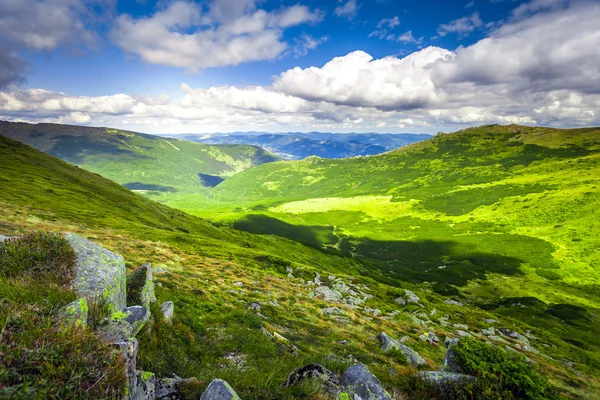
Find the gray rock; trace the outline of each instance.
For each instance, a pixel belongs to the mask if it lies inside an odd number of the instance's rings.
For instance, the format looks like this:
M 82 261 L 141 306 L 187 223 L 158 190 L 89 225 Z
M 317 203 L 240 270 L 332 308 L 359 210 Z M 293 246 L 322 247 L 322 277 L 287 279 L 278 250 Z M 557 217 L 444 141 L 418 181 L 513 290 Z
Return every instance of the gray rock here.
M 326 368 L 318 364 L 310 364 L 299 368 L 298 368 L 291 372 L 284 384 L 284 386 L 288 387 L 301 382 L 307 379 L 315 379 L 321 382 L 325 387 L 333 389 L 338 387 L 340 385 L 340 381 L 338 377 Z
M 343 310 L 339 308 L 334 306 L 335 307 L 331 307 L 323 308 L 321 311 L 321 313 L 325 315 L 341 315 L 345 314 Z
M 121 255 L 108 251 L 95 243 L 74 234 L 68 233 L 64 236 L 73 249 L 76 255 L 76 272 L 74 282 L 74 287 L 79 296 L 86 297 L 90 300 L 97 303 L 104 302 L 110 311 L 114 313 L 126 307 L 126 272 L 124 259 Z
M 333 301 L 338 302 L 342 300 L 342 295 L 341 293 L 326 286 L 320 286 L 315 289 L 316 293 L 322 297 L 325 301 Z
M 482 320 L 486 323 L 492 324 L 493 323 L 498 323 L 498 320 L 494 319 L 485 318 Z
M 446 300 L 443 302 L 449 305 L 462 306 L 464 305 L 460 302 L 450 299 Z
M 247 307 L 250 309 L 258 311 L 261 309 L 261 305 L 258 303 L 257 302 L 253 302 Z
M 467 331 L 469 330 L 469 326 L 464 324 L 453 324 L 453 328 L 458 329 L 464 330 Z
M 105 340 L 113 343 L 127 340 L 134 337 L 148 321 L 150 317 L 150 313 L 145 307 L 139 306 L 135 306 L 125 308 L 106 319 L 101 323 L 98 329 L 99 335 Z
M 128 281 L 133 280 L 142 282 L 139 286 L 134 289 L 140 293 L 136 293 L 136 297 L 139 297 L 139 304 L 149 309 L 152 303 L 156 302 L 155 290 L 155 286 L 152 275 L 152 265 L 148 263 L 143 265 L 130 274 L 127 278 Z M 131 287 L 128 287 L 128 292 L 130 299 L 132 298 Z
M 136 377 L 134 385 L 129 392 L 128 400 L 147 400 L 156 398 L 155 391 L 156 376 L 151 372 L 140 371 L 136 371 Z
M 245 285 L 241 282 L 234 282 L 233 285 L 238 287 L 242 287 Z
M 439 385 L 447 383 L 466 382 L 470 382 L 476 379 L 474 376 L 456 373 L 449 372 L 433 371 L 423 371 L 419 373 L 422 378 L 423 379 Z
M 405 299 L 403 298 L 405 297 L 399 297 L 394 300 L 394 301 L 401 306 L 405 306 L 407 303 Z
M 270 300 L 269 303 L 271 305 L 274 307 L 278 307 L 281 305 L 275 300 Z
M 351 290 L 349 286 L 345 283 L 341 281 L 336 281 L 331 284 L 331 288 L 341 293 L 347 293 Z
M 351 296 L 347 296 L 349 297 L 344 298 L 343 303 L 346 304 L 353 306 L 358 306 L 362 305 L 365 301 L 364 300 L 357 297 Z
M 503 336 L 508 337 L 522 343 L 526 345 L 530 345 L 530 341 L 527 337 L 520 334 L 511 330 L 504 328 L 498 328 L 497 331 Z
M 239 400 L 240 398 L 237 394 L 231 387 L 228 383 L 220 379 L 214 379 L 209 385 L 205 392 L 201 395 L 200 400 Z
M 459 335 L 461 337 L 471 337 L 474 336 L 470 333 L 462 330 L 456 330 L 457 335 Z
M 176 398 L 180 398 L 179 394 L 180 386 L 183 381 L 181 378 L 176 377 L 174 378 L 164 378 L 155 380 L 155 399 L 160 400 L 164 400 Z
M 509 342 L 503 338 L 499 336 L 495 335 L 492 335 L 488 336 L 488 340 L 489 339 L 496 342 L 500 342 L 505 344 L 509 344 Z
M 261 328 L 261 332 L 266 336 L 271 339 L 275 339 L 274 335 L 271 334 L 266 328 L 262 327 Z
M 444 343 L 446 347 L 448 347 L 452 345 L 458 344 L 460 340 L 461 339 L 457 338 L 446 337 Z
M 491 336 L 495 335 L 495 329 L 492 327 L 488 328 L 486 328 L 481 330 L 481 333 L 486 336 Z
M 314 284 L 318 286 L 321 285 L 320 275 L 317 271 L 317 273 L 315 273 Z
M 420 299 L 415 293 L 407 289 L 405 289 L 405 293 L 406 301 L 409 303 L 419 303 Z
M 420 339 L 424 341 L 427 341 L 429 344 L 436 345 L 439 343 L 439 339 L 435 333 L 433 332 L 425 332 L 420 335 Z
M 340 345 L 347 345 L 351 343 L 348 340 L 344 339 L 340 340 L 339 339 L 336 343 Z
M 381 351 L 388 352 L 394 350 L 398 350 L 407 357 L 408 360 L 411 365 L 416 366 L 425 365 L 426 362 L 418 353 L 407 346 L 399 342 L 392 338 L 388 335 L 381 331 L 379 337 L 382 343 Z
M 381 310 L 377 309 L 373 309 L 369 307 L 364 307 L 363 310 L 366 314 L 372 315 L 376 317 L 380 315 L 381 315 Z
M 3 242 L 11 238 L 12 237 L 3 236 L 5 235 L 0 235 L 0 242 Z
M 169 324 L 171 324 L 174 313 L 174 304 L 172 301 L 168 301 L 161 304 L 160 308 L 163 316 L 163 320 Z
M 63 327 L 69 326 L 73 326 L 82 327 L 87 325 L 88 315 L 88 303 L 86 298 L 83 297 L 70 303 L 59 310 L 58 315 L 59 325 Z
M 137 355 L 138 349 L 138 343 L 136 339 L 132 339 L 114 343 L 113 345 L 121 356 L 125 363 L 125 377 L 126 375 L 128 393 L 132 393 L 137 383 L 136 362 Z
M 385 391 L 376 377 L 368 371 L 367 367 L 362 364 L 355 364 L 346 370 L 342 378 L 342 383 L 343 391 L 338 398 L 348 398 L 354 400 L 391 400 L 390 395 Z
M 455 353 L 451 344 L 447 350 L 441 367 L 440 368 L 440 372 L 445 372 L 460 373 L 461 369 L 455 358 Z

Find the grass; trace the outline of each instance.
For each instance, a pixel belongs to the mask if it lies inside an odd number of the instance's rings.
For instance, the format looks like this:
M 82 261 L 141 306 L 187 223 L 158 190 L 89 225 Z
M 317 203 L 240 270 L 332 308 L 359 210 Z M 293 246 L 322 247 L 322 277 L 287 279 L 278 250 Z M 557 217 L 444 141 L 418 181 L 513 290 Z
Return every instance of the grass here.
M 89 172 L 78 169 L 14 141 L 0 137 L 0 181 L 6 189 L 0 192 L 0 232 L 12 236 L 40 228 L 78 233 L 124 256 L 129 270 L 148 261 L 161 272 L 155 274 L 158 303 L 173 301 L 176 308 L 172 326 L 165 325 L 156 309 L 153 328 L 140 334 L 139 367 L 163 375 L 195 376 L 200 380 L 192 390 L 199 394 L 216 376 L 227 380 L 244 399 L 324 398 L 311 387 L 281 388 L 291 370 L 309 363 L 325 363 L 326 356 L 351 357 L 367 364 L 388 390 L 400 396 L 426 397 L 430 389 L 410 380 L 415 372 L 400 358 L 383 353 L 375 337 L 383 330 L 395 338 L 408 337 L 407 344 L 425 357 L 429 368 L 438 368 L 444 358 L 444 346 L 433 346 L 418 339 L 423 330 L 432 330 L 441 338 L 454 335 L 455 328 L 439 321 L 447 315 L 450 324 L 467 324 L 475 334 L 490 325 L 483 320 L 492 318 L 523 334 L 530 329 L 540 353 L 527 353 L 561 397 L 593 398 L 599 389 L 599 345 L 593 334 L 598 330 L 597 253 L 595 244 L 595 175 L 585 174 L 598 166 L 593 134 L 571 134 L 567 139 L 554 135 L 552 141 L 536 131 L 516 133 L 514 126 L 494 151 L 484 150 L 489 136 L 485 129 L 443 136 L 397 153 L 354 160 L 308 161 L 265 164 L 229 178 L 214 188 L 214 197 L 187 204 L 197 215 L 214 218 L 214 223 L 156 203 Z M 300 282 L 312 280 L 317 271 L 326 283 L 330 274 L 369 288 L 373 297 L 364 304 L 383 313 L 378 317 L 339 304 L 348 322 L 344 324 L 320 311 L 331 304 L 309 296 L 309 289 Z M 457 182 L 451 179 L 471 143 L 481 153 L 500 160 L 516 156 L 510 152 L 523 150 L 523 145 L 509 146 L 516 134 L 521 142 L 556 147 L 561 140 L 587 149 L 587 155 L 565 154 L 531 161 L 530 149 L 524 166 L 498 172 L 497 160 L 483 159 L 468 165 Z M 506 190 L 493 204 L 483 204 L 460 215 L 430 208 L 425 200 L 448 193 L 492 188 L 507 184 Z M 423 307 L 411 303 L 403 308 L 393 301 L 409 288 L 420 296 Z M 281 334 L 299 349 L 296 355 L 287 346 L 265 337 L 260 328 Z M 267 235 L 258 235 L 230 228 L 238 219 Z M 424 312 L 432 322 L 429 328 L 422 327 L 414 318 Z M 536 271 L 555 271 L 561 279 L 548 279 Z M 261 317 L 247 307 L 253 302 L 261 303 Z M 246 356 L 241 370 L 230 360 Z M 464 303 L 462 307 L 444 303 L 449 297 Z M 237 183 L 230 193 L 224 189 L 236 179 Z M 263 198 L 255 190 L 273 192 Z M 294 278 L 287 277 L 287 267 L 292 268 Z M 288 239 L 272 235 L 288 232 Z M 248 184 L 237 179 L 245 174 Z
M 56 316 L 59 309 L 75 299 L 75 294 L 70 287 L 75 256 L 65 239 L 58 235 L 38 231 L 0 244 L 0 292 L 2 296 L 0 303 L 0 353 L 2 357 L 0 364 L 0 397 L 20 399 L 33 398 L 116 398 L 124 392 L 124 366 L 112 348 L 102 343 L 92 331 L 86 328 L 66 327 L 58 330 Z

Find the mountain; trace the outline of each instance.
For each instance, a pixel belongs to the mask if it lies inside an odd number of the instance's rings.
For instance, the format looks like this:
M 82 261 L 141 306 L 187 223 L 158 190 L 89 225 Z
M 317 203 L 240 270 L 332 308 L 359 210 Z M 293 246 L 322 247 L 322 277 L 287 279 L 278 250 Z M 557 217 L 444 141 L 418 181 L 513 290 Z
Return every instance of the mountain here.
M 226 379 L 243 399 L 322 399 L 328 397 L 317 384 L 282 385 L 292 370 L 310 364 L 321 363 L 339 377 L 355 359 L 368 367 L 395 398 L 476 398 L 479 393 L 502 398 L 593 398 L 600 388 L 598 351 L 597 228 L 598 130 L 559 131 L 518 127 L 486 127 L 439 137 L 390 154 L 347 160 L 310 160 L 272 163 L 251 168 L 216 185 L 213 206 L 229 216 L 238 229 L 218 225 L 157 203 L 109 180 L 0 135 L 0 235 L 15 236 L 41 229 L 54 232 L 74 232 L 124 256 L 128 272 L 147 261 L 154 266 L 158 304 L 172 300 L 176 308 L 172 324 L 168 326 L 154 308 L 150 328 L 139 333 L 138 369 L 162 376 L 197 377 L 198 383 L 187 394 L 195 399 L 215 377 Z M 71 365 L 69 354 L 76 333 L 68 332 L 53 341 L 51 319 L 44 319 L 72 300 L 72 295 L 27 285 L 27 277 L 7 278 L 0 263 L 1 323 L 0 397 L 35 398 L 44 387 L 51 393 L 62 393 L 64 380 L 90 373 L 90 369 Z M 462 370 L 478 378 L 465 387 L 448 383 L 442 393 L 434 384 L 424 382 L 400 351 L 382 351 L 381 331 L 399 340 L 425 359 L 419 370 L 440 369 L 446 353 L 444 339 L 471 335 L 456 348 Z M 528 193 L 502 197 L 505 191 L 495 192 L 500 181 Z M 32 338 L 30 347 L 16 348 L 11 338 Z M 110 386 L 105 373 L 99 369 L 94 385 Z M 468 212 L 454 204 L 485 203 Z M 317 183 L 329 197 L 312 197 Z M 360 195 L 345 197 L 353 189 L 346 185 L 353 180 Z M 239 178 L 254 179 L 258 189 Z M 84 390 L 72 397 L 90 397 Z M 296 195 L 288 178 L 301 190 Z M 463 164 L 464 171 L 447 163 Z M 24 251 L 13 253 L 21 260 Z
M 0 134 L 22 142 L 75 165 L 113 180 L 128 188 L 156 198 L 173 193 L 181 194 L 202 193 L 219 183 L 225 178 L 253 166 L 275 161 L 276 157 L 257 147 L 241 145 L 224 145 L 214 146 L 114 129 L 51 124 L 31 124 L 0 121 Z
M 425 140 L 432 136 L 425 134 L 390 134 L 368 133 L 351 133 L 345 134 L 314 132 L 306 133 L 279 133 L 275 134 L 255 132 L 241 133 L 237 132 L 229 134 L 220 133 L 203 135 L 196 134 L 170 135 L 183 139 L 206 144 L 242 144 L 258 146 L 284 159 L 292 160 L 305 158 L 311 156 L 318 156 L 324 158 L 347 158 L 357 156 L 374 155 L 398 148 L 415 142 Z

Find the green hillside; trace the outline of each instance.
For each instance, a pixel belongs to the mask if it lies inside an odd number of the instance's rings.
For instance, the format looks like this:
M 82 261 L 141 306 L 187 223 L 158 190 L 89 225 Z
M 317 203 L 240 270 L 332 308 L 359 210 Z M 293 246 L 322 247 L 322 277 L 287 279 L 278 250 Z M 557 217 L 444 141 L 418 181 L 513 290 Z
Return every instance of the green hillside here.
M 593 398 L 600 388 L 598 295 L 593 266 L 585 267 L 587 257 L 592 259 L 598 247 L 587 247 L 586 254 L 575 254 L 573 248 L 554 249 L 556 236 L 544 237 L 544 225 L 536 237 L 526 227 L 519 231 L 510 219 L 496 221 L 493 207 L 513 207 L 512 198 L 459 215 L 430 210 L 421 205 L 424 199 L 377 193 L 345 197 L 333 191 L 323 200 L 279 194 L 259 204 L 258 197 L 212 205 L 227 218 L 235 217 L 239 228 L 260 233 L 283 233 L 293 240 L 271 235 L 258 235 L 213 224 L 149 200 L 95 174 L 73 166 L 0 135 L 0 234 L 11 236 L 42 229 L 55 232 L 73 231 L 123 255 L 130 270 L 148 261 L 160 272 L 156 274 L 158 302 L 175 302 L 173 326 L 164 325 L 159 317 L 140 336 L 139 368 L 165 376 L 197 377 L 200 392 L 216 377 L 227 380 L 244 399 L 326 399 L 316 385 L 281 386 L 293 368 L 320 362 L 338 374 L 346 368 L 348 356 L 368 365 L 395 398 L 436 398 L 437 392 L 420 381 L 404 357 L 396 352 L 383 353 L 376 337 L 382 331 L 400 339 L 423 356 L 427 364 L 420 369 L 438 369 L 442 363 L 446 347 L 423 340 L 433 334 L 440 338 L 457 336 L 457 329 L 466 329 L 479 343 L 498 343 L 493 352 L 466 341 L 465 361 L 480 380 L 454 398 L 476 398 L 475 392 L 508 399 L 527 385 L 531 399 L 552 397 Z M 24 296 L 22 282 L 8 282 L 0 273 L 0 323 L 11 331 L 30 327 L 21 320 L 39 310 L 55 309 L 74 299 L 67 294 L 44 300 L 45 292 Z M 585 186 L 581 196 L 596 196 L 590 167 L 597 158 L 596 144 L 578 143 L 590 153 L 572 157 L 574 185 Z M 323 300 L 308 283 L 320 272 L 323 287 L 359 290 L 364 303 L 359 307 Z M 570 225 L 568 215 L 557 230 L 594 233 L 594 209 L 572 203 L 570 212 L 588 216 Z M 262 185 L 255 172 L 272 168 L 301 182 L 304 176 L 296 166 L 322 162 L 312 160 L 295 163 L 273 163 L 242 172 Z M 491 324 L 528 335 L 531 347 L 509 338 L 499 343 L 482 334 Z M 543 218 L 533 213 L 538 197 L 519 203 L 513 217 Z M 0 362 L 0 397 L 17 387 L 6 385 L 15 373 Z M 235 195 L 220 189 L 214 193 L 225 198 L 254 190 L 236 177 Z M 401 306 L 394 300 L 412 289 L 421 300 Z M 269 340 L 260 328 L 283 335 L 288 341 Z M 405 151 L 427 156 L 427 142 Z M 578 252 L 595 239 L 578 234 Z M 54 370 L 77 376 L 79 365 Z M 409 157 L 402 152 L 382 156 L 408 162 Z M 10 335 L 0 335 L 0 353 L 7 346 Z M 27 311 L 15 320 L 12 316 L 16 306 Z M 339 306 L 339 316 L 324 312 L 330 306 Z M 262 305 L 259 313 L 248 308 L 253 301 Z M 554 176 L 562 176 L 545 164 L 552 159 L 540 163 Z M 20 363 L 34 352 L 18 352 Z M 542 196 L 550 189 L 519 196 Z M 560 274 L 560 278 L 544 276 L 546 270 Z M 347 161 L 351 163 L 374 162 L 369 158 Z M 26 370 L 31 374 L 41 373 L 38 366 Z M 452 134 L 432 141 L 452 141 Z M 59 362 L 64 358 L 49 357 L 44 362 Z M 299 193 L 310 193 L 297 181 Z M 551 382 L 551 392 L 546 391 L 544 380 Z M 527 292 L 527 297 L 515 298 L 516 293 Z M 38 385 L 60 384 L 39 380 Z M 26 298 L 36 304 L 20 305 Z M 551 209 L 550 195 L 544 202 Z M 346 179 L 342 173 L 336 184 Z M 265 182 L 275 182 L 274 174 Z M 28 330 L 30 335 L 44 331 Z
M 0 121 L 0 134 L 19 141 L 87 170 L 97 173 L 126 187 L 151 197 L 164 199 L 181 195 L 202 193 L 222 180 L 252 166 L 275 161 L 276 157 L 258 147 L 242 145 L 207 145 L 181 140 L 114 129 L 52 124 L 31 124 Z

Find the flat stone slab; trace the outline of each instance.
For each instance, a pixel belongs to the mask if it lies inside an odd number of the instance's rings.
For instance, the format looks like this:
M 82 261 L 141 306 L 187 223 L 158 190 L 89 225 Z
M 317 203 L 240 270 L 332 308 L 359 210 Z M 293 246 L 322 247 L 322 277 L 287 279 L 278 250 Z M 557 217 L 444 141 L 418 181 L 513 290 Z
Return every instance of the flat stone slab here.
M 76 253 L 76 273 L 74 281 L 74 287 L 79 296 L 85 297 L 94 302 L 105 302 L 111 312 L 116 312 L 126 307 L 126 271 L 124 259 L 121 255 L 109 251 L 95 243 L 72 233 L 68 233 L 64 236 Z

